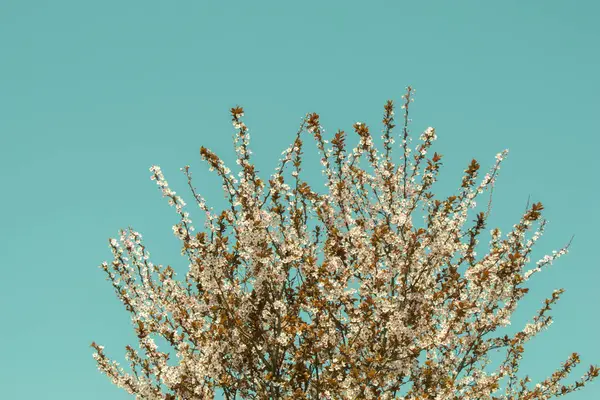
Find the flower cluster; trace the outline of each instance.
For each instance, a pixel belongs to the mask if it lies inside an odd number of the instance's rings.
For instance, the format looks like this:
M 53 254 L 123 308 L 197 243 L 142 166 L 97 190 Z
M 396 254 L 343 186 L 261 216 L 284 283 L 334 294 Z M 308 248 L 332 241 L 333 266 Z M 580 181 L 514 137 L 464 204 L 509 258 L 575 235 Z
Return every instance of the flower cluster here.
M 99 369 L 115 383 L 140 399 L 212 399 L 219 389 L 227 399 L 504 399 L 547 399 L 577 390 L 600 374 L 596 365 L 572 385 L 563 383 L 580 358 L 574 353 L 552 376 L 532 387 L 530 377 L 517 374 L 525 343 L 553 322 L 548 313 L 563 291 L 557 289 L 527 325 L 514 335 L 498 335 L 497 329 L 510 323 L 510 317 L 526 293 L 529 278 L 567 252 L 569 245 L 540 260 L 532 270 L 522 271 L 545 226 L 542 203 L 533 203 L 503 239 L 499 229 L 492 229 L 487 252 L 480 243 L 491 207 L 491 191 L 507 152 L 499 153 L 491 170 L 480 179 L 480 165 L 475 159 L 467 166 L 457 194 L 438 199 L 431 190 L 442 164 L 442 155 L 429 150 L 437 137 L 435 129 L 427 128 L 420 136 L 421 143 L 413 150 L 410 146 L 408 111 L 415 91 L 409 86 L 403 100 L 404 115 L 400 135 L 399 162 L 394 163 L 394 101 L 387 101 L 383 111 L 383 153 L 376 148 L 369 127 L 360 121 L 353 125 L 359 144 L 347 151 L 345 131 L 338 131 L 330 141 L 324 139 L 318 113 L 305 116 L 291 146 L 282 153 L 283 158 L 267 183 L 257 176 L 241 107 L 231 109 L 239 173 L 236 178 L 217 155 L 202 146 L 199 154 L 221 178 L 231 207 L 215 214 L 193 187 L 189 167 L 182 167 L 197 205 L 206 216 L 205 230 L 196 234 L 184 201 L 171 190 L 159 167 L 151 167 L 152 178 L 180 217 L 173 230 L 190 265 L 184 281 L 176 280 L 173 268 L 152 264 L 140 234 L 130 228 L 109 241 L 114 260 L 100 265 L 131 316 L 139 341 L 139 350 L 126 346 L 130 373 L 108 358 L 102 345 L 92 344 Z M 304 133 L 314 137 L 326 180 L 327 194 L 318 194 L 301 175 Z M 479 195 L 490 190 L 487 212 L 478 212 L 470 222 Z M 490 371 L 491 352 L 502 354 L 499 366 Z M 161 337 L 173 349 L 160 349 L 154 339 Z M 285 180 L 284 171 L 291 166 L 292 183 Z M 364 157 L 371 170 L 359 166 Z M 173 363 L 170 350 L 176 354 L 177 364 Z

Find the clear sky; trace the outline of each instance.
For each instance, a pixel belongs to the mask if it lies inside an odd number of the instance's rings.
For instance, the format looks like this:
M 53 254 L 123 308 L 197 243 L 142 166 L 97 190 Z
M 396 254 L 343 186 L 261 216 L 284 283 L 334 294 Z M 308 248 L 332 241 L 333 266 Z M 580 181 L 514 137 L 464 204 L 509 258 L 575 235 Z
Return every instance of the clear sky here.
M 0 386 L 3 399 L 130 399 L 97 371 L 90 346 L 92 339 L 105 346 L 108 356 L 124 363 L 124 345 L 137 343 L 128 317 L 98 265 L 110 257 L 107 239 L 129 224 L 143 234 L 154 262 L 186 269 L 170 227 L 178 220 L 150 178 L 149 166 L 159 164 L 174 189 L 192 204 L 179 168 L 190 163 L 197 188 L 216 209 L 225 205 L 218 181 L 199 158 L 199 146 L 209 147 L 235 168 L 229 107 L 243 105 L 259 172 L 271 174 L 283 149 L 289 144 L 304 113 L 318 111 L 327 135 L 361 120 L 378 133 L 385 100 L 399 100 L 407 84 L 417 89 L 412 116 L 415 135 L 432 125 L 440 138 L 433 149 L 445 155 L 438 190 L 446 196 L 459 185 L 461 174 L 474 156 L 486 170 L 499 150 L 510 149 L 495 190 L 491 224 L 507 232 L 523 213 L 528 197 L 545 205 L 549 225 L 532 258 L 533 262 L 575 237 L 570 253 L 534 279 L 515 320 L 523 324 L 555 288 L 567 289 L 554 312 L 555 323 L 527 346 L 521 371 L 543 380 L 573 351 L 581 352 L 583 365 L 574 371 L 579 377 L 590 363 L 600 363 L 599 317 L 598 205 L 598 128 L 600 52 L 600 7 L 596 1 L 295 1 L 127 1 L 3 0 L 0 6 L 0 171 L 3 186 L 0 202 L 1 275 L 0 280 Z M 306 172 L 320 168 L 312 143 L 307 141 Z M 600 398 L 599 382 L 568 400 Z

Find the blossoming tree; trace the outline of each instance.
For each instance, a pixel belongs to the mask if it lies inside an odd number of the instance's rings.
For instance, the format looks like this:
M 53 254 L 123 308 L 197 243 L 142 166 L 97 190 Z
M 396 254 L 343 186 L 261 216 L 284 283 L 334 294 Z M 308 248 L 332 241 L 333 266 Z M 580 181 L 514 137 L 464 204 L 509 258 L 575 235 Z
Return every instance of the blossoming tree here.
M 563 382 L 580 359 L 575 352 L 549 377 L 533 386 L 529 377 L 517 374 L 525 343 L 553 322 L 548 313 L 563 291 L 555 291 L 529 323 L 515 335 L 501 335 L 495 330 L 507 325 L 532 276 L 567 252 L 568 245 L 538 261 L 534 267 L 524 272 L 531 250 L 545 229 L 541 203 L 532 204 L 504 239 L 498 229 L 492 229 L 488 252 L 480 257 L 475 253 L 491 208 L 491 192 L 486 211 L 477 213 L 471 224 L 467 212 L 476 208 L 476 197 L 493 186 L 506 151 L 497 155 L 495 165 L 479 180 L 480 165 L 474 159 L 466 170 L 457 194 L 439 200 L 431 191 L 443 159 L 439 153 L 428 156 L 437 134 L 433 128 L 425 129 L 414 152 L 410 148 L 408 111 L 415 91 L 409 86 L 403 98 L 398 161 L 392 158 L 395 122 L 393 101 L 385 103 L 383 118 L 383 150 L 375 148 L 369 128 L 361 122 L 353 125 L 359 144 L 348 153 L 345 132 L 337 131 L 331 141 L 324 140 L 318 114 L 308 114 L 268 183 L 257 176 L 249 147 L 249 137 L 241 106 L 231 109 L 238 163 L 241 170 L 236 178 L 217 155 L 202 146 L 200 155 L 220 177 L 231 207 L 215 214 L 194 188 L 188 165 L 183 169 L 197 206 L 206 213 L 205 232 L 195 233 L 183 199 L 170 189 L 158 165 L 151 168 L 152 178 L 181 218 L 172 230 L 182 243 L 182 254 L 190 260 L 185 283 L 175 279 L 174 269 L 151 263 L 140 234 L 130 228 L 109 241 L 114 260 L 101 266 L 131 316 L 139 341 L 139 350 L 126 346 L 131 373 L 107 357 L 103 346 L 92 343 L 99 369 L 117 385 L 140 399 L 212 399 L 218 390 L 227 399 L 546 399 L 576 391 L 598 376 L 600 369 L 594 365 L 579 379 L 570 384 Z M 303 133 L 313 136 L 321 157 L 328 192 L 320 195 L 301 177 Z M 160 336 L 171 349 L 159 349 L 155 341 Z M 492 353 L 502 355 L 491 369 Z M 423 212 L 422 228 L 417 222 L 417 212 Z M 177 352 L 174 361 L 168 350 Z

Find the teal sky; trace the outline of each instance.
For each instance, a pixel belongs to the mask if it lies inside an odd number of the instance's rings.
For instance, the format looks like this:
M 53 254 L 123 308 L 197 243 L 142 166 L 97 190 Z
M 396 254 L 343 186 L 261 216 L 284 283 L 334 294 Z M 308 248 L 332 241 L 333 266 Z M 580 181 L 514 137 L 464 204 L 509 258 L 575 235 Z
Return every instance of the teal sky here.
M 183 273 L 186 265 L 170 228 L 178 219 L 149 178 L 151 164 L 159 164 L 172 187 L 192 204 L 179 168 L 190 163 L 197 188 L 216 209 L 225 205 L 218 180 L 199 159 L 199 146 L 209 147 L 235 168 L 229 108 L 238 104 L 245 108 L 258 170 L 266 177 L 274 169 L 282 150 L 290 143 L 304 113 L 318 111 L 328 136 L 361 120 L 378 133 L 385 100 L 399 100 L 407 84 L 417 89 L 412 115 L 414 136 L 430 125 L 436 127 L 439 139 L 434 148 L 445 156 L 438 191 L 446 196 L 459 185 L 462 172 L 474 156 L 487 171 L 500 150 L 511 149 L 495 189 L 491 224 L 506 233 L 523 213 L 528 196 L 545 204 L 549 225 L 532 258 L 533 262 L 575 237 L 569 254 L 535 277 L 514 321 L 523 323 L 555 288 L 567 289 L 554 312 L 555 323 L 528 345 L 521 371 L 541 380 L 552 373 L 573 350 L 582 354 L 582 366 L 574 371 L 578 378 L 591 363 L 600 363 L 600 348 L 597 341 L 600 267 L 597 255 L 600 219 L 597 150 L 600 143 L 597 119 L 600 103 L 599 2 L 531 1 L 254 1 L 27 1 L 5 0 L 0 3 L 0 167 L 3 191 L 0 201 L 0 240 L 3 257 L 0 284 L 0 385 L 3 399 L 130 399 L 97 371 L 90 346 L 92 339 L 106 346 L 106 354 L 124 364 L 124 345 L 137 345 L 128 317 L 98 265 L 110 257 L 107 239 L 129 224 L 143 234 L 154 263 L 171 264 Z M 307 140 L 306 173 L 318 175 L 319 167 L 314 144 Z M 571 400 L 600 398 L 600 382 L 567 398 Z

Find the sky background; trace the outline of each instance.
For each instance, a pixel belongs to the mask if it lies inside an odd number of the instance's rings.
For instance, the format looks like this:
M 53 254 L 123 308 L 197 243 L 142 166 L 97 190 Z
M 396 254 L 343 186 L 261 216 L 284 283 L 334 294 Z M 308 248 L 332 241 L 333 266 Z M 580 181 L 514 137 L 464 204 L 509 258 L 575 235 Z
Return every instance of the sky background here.
M 225 205 L 218 179 L 199 158 L 200 145 L 218 153 L 231 168 L 235 167 L 229 107 L 244 106 L 257 168 L 265 178 L 273 172 L 281 152 L 291 143 L 300 120 L 307 112 L 319 112 L 328 138 L 339 128 L 351 133 L 354 121 L 367 122 L 378 143 L 384 102 L 389 98 L 399 102 L 407 84 L 416 87 L 412 129 L 415 136 L 430 125 L 436 128 L 439 139 L 433 149 L 445 156 L 437 191 L 444 196 L 454 192 L 471 158 L 477 158 L 485 171 L 492 166 L 496 152 L 510 148 L 494 192 L 494 206 L 489 227 L 499 226 L 505 234 L 523 213 L 528 198 L 544 203 L 549 224 L 532 257 L 533 262 L 574 238 L 570 253 L 531 281 L 531 290 L 518 310 L 515 323 L 525 323 L 555 288 L 566 288 L 562 301 L 554 308 L 555 324 L 528 344 L 521 370 L 539 381 L 552 373 L 575 350 L 583 357 L 572 378 L 579 377 L 591 363 L 600 363 L 598 306 L 600 302 L 597 228 L 600 218 L 597 154 L 600 71 L 598 2 L 530 1 L 259 1 L 27 1 L 5 0 L 0 3 L 0 170 L 3 194 L 0 198 L 0 244 L 3 256 L 0 279 L 0 386 L 4 399 L 131 399 L 97 371 L 90 344 L 93 340 L 105 346 L 107 355 L 124 364 L 125 344 L 137 345 L 129 317 L 98 265 L 111 257 L 107 241 L 128 225 L 141 232 L 156 264 L 170 264 L 183 273 L 186 265 L 170 227 L 179 220 L 150 179 L 149 166 L 159 164 L 174 190 L 192 204 L 180 167 L 190 164 L 196 187 L 217 210 Z M 305 171 L 318 180 L 319 168 L 314 142 L 306 140 Z M 600 382 L 565 398 L 569 400 L 600 398 Z

